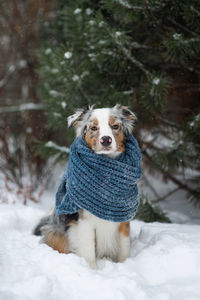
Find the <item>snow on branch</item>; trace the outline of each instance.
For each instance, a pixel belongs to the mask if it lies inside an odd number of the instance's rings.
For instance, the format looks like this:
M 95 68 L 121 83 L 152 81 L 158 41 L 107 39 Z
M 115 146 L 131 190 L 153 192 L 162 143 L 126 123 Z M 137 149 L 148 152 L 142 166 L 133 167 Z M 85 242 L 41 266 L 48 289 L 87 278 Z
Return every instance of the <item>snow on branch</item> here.
M 199 11 L 195 8 L 192 6 L 190 8 L 191 11 L 196 13 L 199 18 L 200 16 L 200 11 Z
M 141 6 L 134 6 L 128 3 L 127 1 L 123 0 L 113 0 L 122 6 L 129 9 L 140 10 L 144 10 L 145 8 Z
M 146 45 L 140 44 L 137 42 L 133 42 L 129 45 L 133 48 L 136 49 L 150 49 L 152 48 Z
M 60 150 L 58 151 L 68 153 L 70 152 L 70 148 L 62 146 L 60 146 L 55 143 L 51 141 L 48 141 L 45 145 L 45 147 L 51 148 L 56 150 Z
M 145 3 L 145 6 L 143 6 L 133 5 L 128 2 L 125 0 L 112 0 L 116 3 L 124 7 L 125 8 L 132 10 L 140 11 L 150 9 L 152 11 L 157 10 L 166 6 L 166 4 L 164 1 L 162 4 L 162 1 L 159 5 L 155 4 L 150 6 L 150 5 L 147 0 L 143 3 Z M 148 6 L 147 8 L 147 4 L 148 2 Z
M 23 103 L 25 104 L 21 104 L 17 106 L 10 106 L 0 107 L 0 113 L 19 112 L 34 110 L 43 110 L 45 108 L 44 104 L 28 103 Z

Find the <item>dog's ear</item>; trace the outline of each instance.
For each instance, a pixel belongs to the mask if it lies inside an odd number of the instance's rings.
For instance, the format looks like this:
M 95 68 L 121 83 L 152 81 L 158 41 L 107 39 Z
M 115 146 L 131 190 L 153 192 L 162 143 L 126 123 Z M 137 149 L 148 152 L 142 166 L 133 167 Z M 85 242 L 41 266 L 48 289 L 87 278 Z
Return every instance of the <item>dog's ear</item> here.
M 93 109 L 93 106 L 88 106 L 86 107 L 81 109 L 77 109 L 75 113 L 67 118 L 68 126 L 68 128 L 74 127 L 76 131 L 77 136 L 83 134 L 84 130 L 85 127 Z
M 135 122 L 137 119 L 136 115 L 131 111 L 128 107 L 118 104 L 114 106 L 113 109 L 115 112 L 119 117 L 122 124 L 122 127 L 125 133 L 128 134 L 132 133 L 132 131 L 134 127 Z

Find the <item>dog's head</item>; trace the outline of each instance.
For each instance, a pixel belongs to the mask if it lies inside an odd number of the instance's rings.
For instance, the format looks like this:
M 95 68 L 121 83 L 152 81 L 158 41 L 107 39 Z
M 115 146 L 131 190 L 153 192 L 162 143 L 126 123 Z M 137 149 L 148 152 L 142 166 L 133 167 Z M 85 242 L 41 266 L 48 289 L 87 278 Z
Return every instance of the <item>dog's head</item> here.
M 125 107 L 118 104 L 112 108 L 93 109 L 93 106 L 85 109 L 81 109 L 77 110 L 74 114 L 68 117 L 68 126 L 75 128 L 77 136 L 84 136 L 87 143 L 89 147 L 99 154 L 105 154 L 113 157 L 120 153 L 124 151 L 124 140 L 126 135 L 132 132 L 134 124 L 136 117 L 134 113 L 126 107 Z

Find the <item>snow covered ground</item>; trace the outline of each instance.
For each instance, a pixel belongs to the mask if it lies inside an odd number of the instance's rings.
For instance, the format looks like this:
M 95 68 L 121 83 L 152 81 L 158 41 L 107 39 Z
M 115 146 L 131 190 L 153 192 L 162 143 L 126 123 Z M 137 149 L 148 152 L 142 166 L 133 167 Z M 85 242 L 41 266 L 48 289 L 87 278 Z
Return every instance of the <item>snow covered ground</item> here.
M 165 224 L 155 223 L 149 224 L 138 221 L 131 222 L 131 257 L 123 263 L 114 263 L 106 259 L 99 261 L 99 270 L 95 271 L 90 269 L 84 259 L 72 254 L 60 254 L 47 246 L 39 243 L 40 238 L 31 234 L 33 228 L 38 221 L 51 207 L 54 201 L 55 193 L 57 187 L 64 172 L 59 167 L 53 171 L 55 181 L 50 183 L 39 204 L 29 201 L 26 206 L 22 205 L 23 197 L 5 189 L 3 180 L 0 176 L 0 300 L 108 300 L 200 300 L 200 210 L 195 209 L 181 194 L 174 195 L 169 200 L 162 203 L 162 207 L 173 221 L 181 224 Z M 168 187 L 155 179 L 155 185 L 160 185 L 160 194 L 165 193 L 165 189 L 174 187 Z M 5 199 L 9 200 L 7 204 L 2 203 Z M 146 190 L 149 196 L 150 191 Z
M 131 257 L 123 263 L 114 263 L 106 259 L 99 261 L 99 270 L 91 270 L 84 259 L 73 254 L 65 255 L 53 250 L 46 245 L 39 243 L 40 238 L 31 234 L 32 229 L 44 212 L 44 208 L 38 205 L 26 206 L 19 204 L 0 204 L 0 300 L 42 300 L 46 299 L 55 300 L 108 300 L 200 300 L 200 225 L 162 224 L 158 223 L 146 224 L 136 220 L 131 223 Z

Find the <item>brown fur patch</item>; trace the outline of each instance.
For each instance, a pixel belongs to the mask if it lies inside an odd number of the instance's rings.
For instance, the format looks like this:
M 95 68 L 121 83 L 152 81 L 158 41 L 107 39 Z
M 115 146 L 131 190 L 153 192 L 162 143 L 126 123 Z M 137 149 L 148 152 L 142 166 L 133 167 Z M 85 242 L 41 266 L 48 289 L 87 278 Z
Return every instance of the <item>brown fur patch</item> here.
M 74 127 L 77 127 L 79 123 L 79 121 L 75 121 L 73 124 Z
M 128 222 L 124 222 L 120 223 L 119 227 L 118 228 L 119 232 L 125 236 L 128 237 L 130 233 L 130 222 L 126 221 Z
M 49 246 L 55 250 L 56 250 L 61 253 L 69 253 L 68 246 L 68 242 L 66 236 L 63 234 L 55 232 L 49 232 L 45 237 L 45 243 Z
M 95 126 L 96 127 L 98 127 L 99 123 L 97 118 L 94 118 L 91 124 L 90 125 L 89 130 L 86 132 L 85 139 L 87 143 L 88 147 L 94 150 L 95 150 L 96 142 L 98 138 L 99 132 L 98 134 L 98 130 L 94 131 L 91 128 Z
M 109 118 L 109 125 L 111 126 L 117 123 L 118 125 L 118 123 L 116 119 L 112 114 Z
M 114 136 L 117 144 L 117 150 L 118 152 L 122 152 L 125 151 L 124 140 L 124 134 L 121 128 L 120 124 L 112 114 L 109 118 L 109 124 L 111 128 L 115 125 L 119 125 L 119 128 L 117 130 L 113 129 L 112 130 Z
M 129 110 L 128 107 L 124 106 L 121 106 L 122 111 L 123 113 L 129 120 L 134 121 L 137 119 L 134 113 Z

